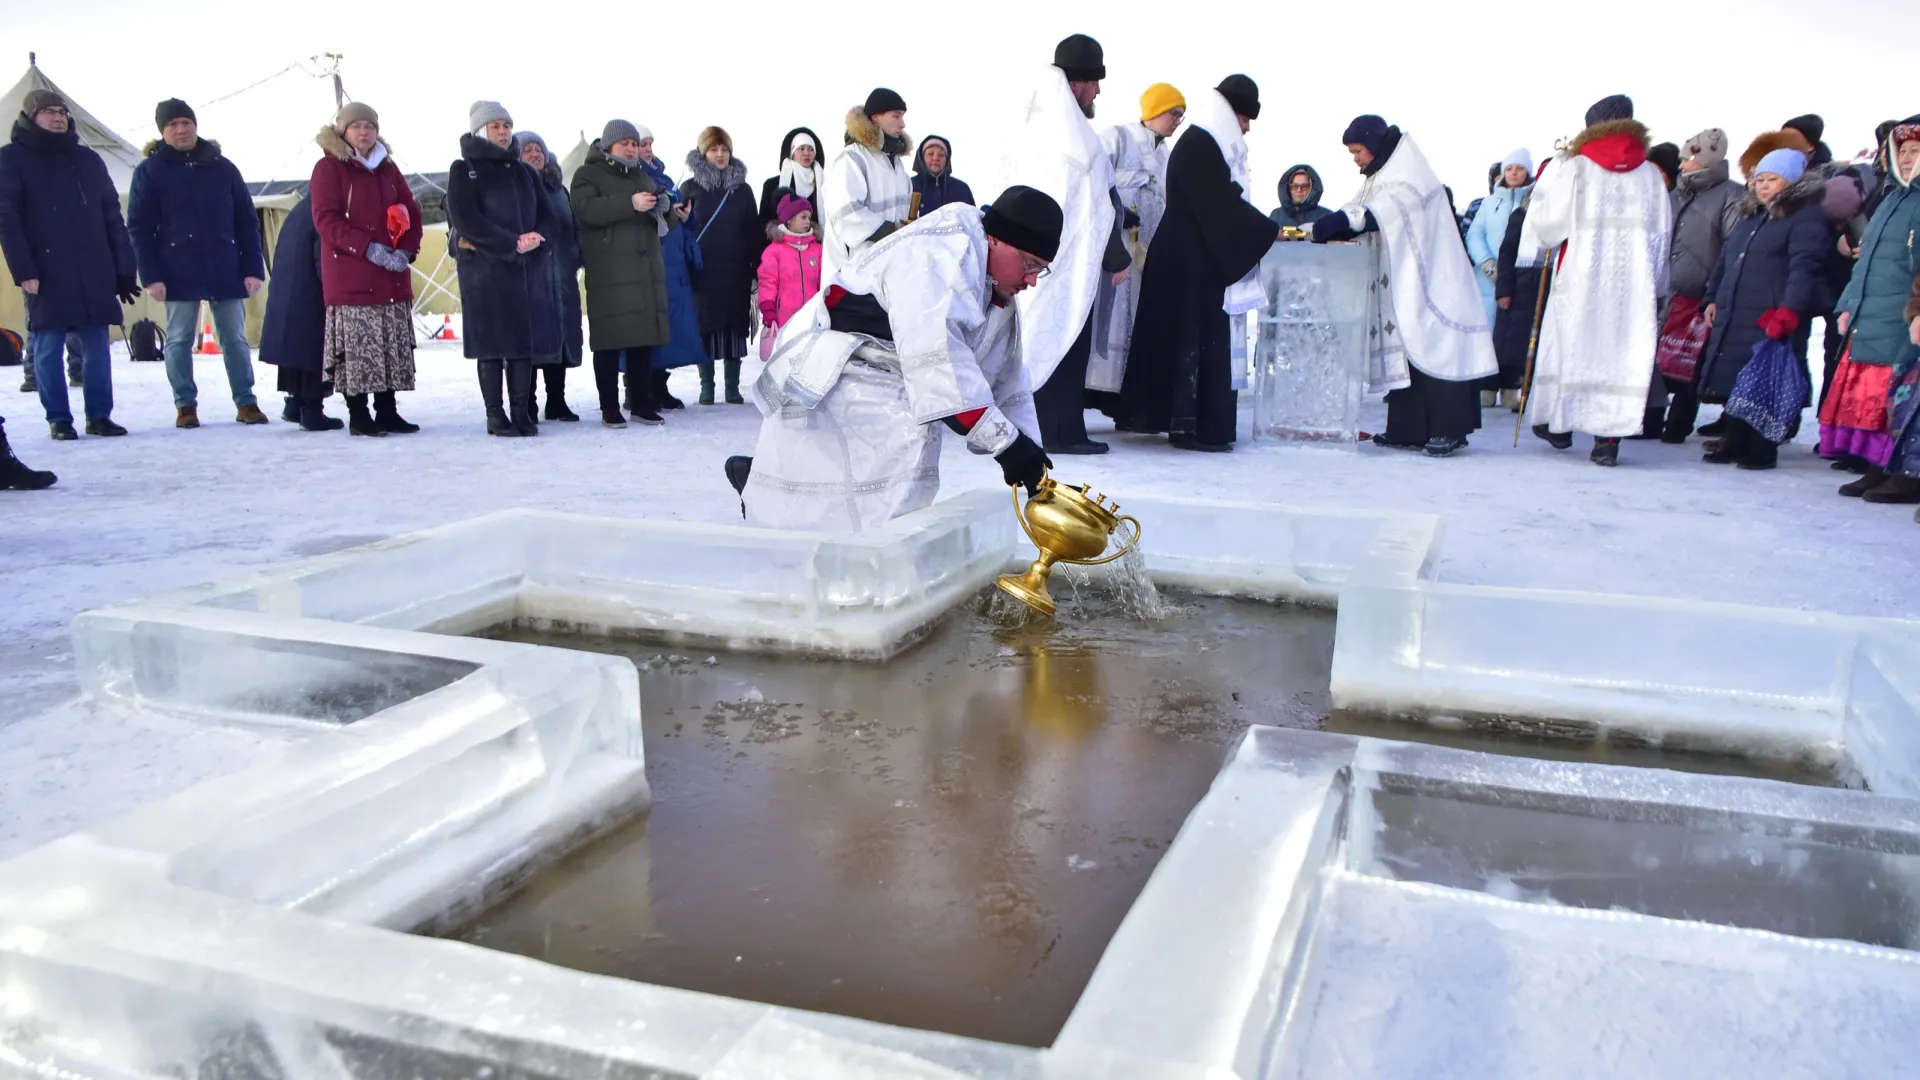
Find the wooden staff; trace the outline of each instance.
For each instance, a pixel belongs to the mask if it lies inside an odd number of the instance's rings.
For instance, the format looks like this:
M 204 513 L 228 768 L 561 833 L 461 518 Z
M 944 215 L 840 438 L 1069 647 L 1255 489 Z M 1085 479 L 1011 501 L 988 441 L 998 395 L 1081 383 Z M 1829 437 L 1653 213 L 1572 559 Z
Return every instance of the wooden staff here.
M 1546 302 L 1558 254 L 1558 250 L 1549 253 L 1541 276 L 1524 369 L 1520 405 L 1517 416 L 1514 443 L 1515 448 L 1519 445 L 1520 434 L 1525 422 L 1531 384 Z
M 922 193 L 916 191 L 911 194 L 908 214 L 906 220 L 909 223 L 915 221 L 919 215 L 922 198 Z

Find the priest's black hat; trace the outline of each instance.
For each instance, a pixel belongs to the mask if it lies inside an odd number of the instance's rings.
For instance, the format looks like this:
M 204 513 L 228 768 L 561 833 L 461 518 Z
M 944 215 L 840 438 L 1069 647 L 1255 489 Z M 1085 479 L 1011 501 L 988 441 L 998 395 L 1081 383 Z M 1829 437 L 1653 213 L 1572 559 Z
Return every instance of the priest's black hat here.
M 1260 114 L 1260 104 L 1257 84 L 1245 74 L 1232 74 L 1222 81 L 1215 89 L 1228 101 L 1236 114 L 1251 119 L 1257 119 Z
M 1100 81 L 1106 78 L 1103 49 L 1095 39 L 1084 34 L 1074 34 L 1062 40 L 1056 47 L 1053 64 L 1064 72 L 1069 81 L 1080 82 Z
M 1023 185 L 1013 185 L 1005 190 L 984 212 L 984 228 L 987 234 L 1022 251 L 1050 261 L 1057 256 L 1063 225 L 1063 213 L 1058 203 L 1045 193 Z
M 864 115 L 871 117 L 893 111 L 906 111 L 907 105 L 898 93 L 888 88 L 880 87 L 871 91 L 863 106 Z

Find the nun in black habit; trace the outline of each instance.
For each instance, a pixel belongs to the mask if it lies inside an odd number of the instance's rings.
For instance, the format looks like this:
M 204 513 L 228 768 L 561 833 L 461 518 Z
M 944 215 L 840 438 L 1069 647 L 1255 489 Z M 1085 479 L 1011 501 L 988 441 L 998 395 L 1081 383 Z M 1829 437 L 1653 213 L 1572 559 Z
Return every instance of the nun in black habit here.
M 1260 110 L 1257 86 L 1245 75 L 1233 75 L 1191 104 L 1187 130 L 1174 145 L 1167 169 L 1165 214 L 1146 257 L 1130 361 L 1123 380 L 1118 428 L 1138 433 L 1168 433 L 1174 447 L 1209 452 L 1229 452 L 1236 435 L 1237 394 L 1230 362 L 1232 321 L 1223 306 L 1227 290 L 1252 271 L 1279 236 L 1273 221 L 1246 199 L 1229 158 L 1239 158 L 1244 173 L 1244 132 Z

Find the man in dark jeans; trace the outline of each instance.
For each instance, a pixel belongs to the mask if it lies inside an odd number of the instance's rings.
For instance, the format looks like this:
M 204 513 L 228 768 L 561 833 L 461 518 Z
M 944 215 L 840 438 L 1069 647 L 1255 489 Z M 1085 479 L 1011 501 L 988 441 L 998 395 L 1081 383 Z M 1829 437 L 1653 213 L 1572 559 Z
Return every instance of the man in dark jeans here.
M 69 333 L 66 340 L 66 368 L 69 387 L 83 387 L 82 354 L 78 335 Z M 28 333 L 24 350 L 24 375 L 20 393 L 37 393 L 38 385 L 32 358 L 31 333 Z

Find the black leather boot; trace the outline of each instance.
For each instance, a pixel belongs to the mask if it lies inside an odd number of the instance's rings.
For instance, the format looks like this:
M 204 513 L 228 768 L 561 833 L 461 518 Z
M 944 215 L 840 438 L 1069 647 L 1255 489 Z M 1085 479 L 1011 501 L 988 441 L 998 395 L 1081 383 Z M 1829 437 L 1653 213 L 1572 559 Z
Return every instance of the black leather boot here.
M 420 431 L 419 426 L 408 422 L 398 414 L 395 392 L 390 390 L 378 392 L 374 395 L 376 422 L 384 432 L 396 434 L 410 434 Z
M 378 425 L 369 410 L 367 394 L 345 395 L 349 413 L 348 431 L 353 436 L 385 437 L 388 433 Z
M 503 437 L 518 437 L 519 433 L 509 419 L 506 409 L 504 392 L 505 362 L 498 360 L 484 360 L 478 362 L 479 379 L 485 412 L 486 430 L 489 435 Z
M 514 429 L 522 437 L 538 436 L 538 430 L 534 404 L 534 369 L 531 359 L 521 360 L 510 360 L 505 362 L 509 416 Z
M 724 363 L 725 393 L 724 401 L 728 404 L 737 405 L 746 403 L 740 392 L 739 385 L 742 361 L 738 359 L 726 359 Z

